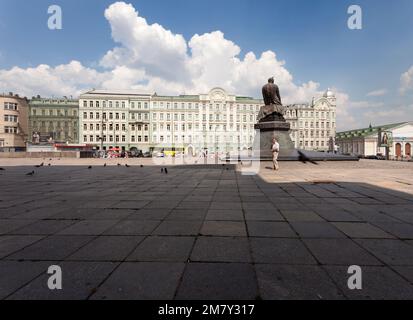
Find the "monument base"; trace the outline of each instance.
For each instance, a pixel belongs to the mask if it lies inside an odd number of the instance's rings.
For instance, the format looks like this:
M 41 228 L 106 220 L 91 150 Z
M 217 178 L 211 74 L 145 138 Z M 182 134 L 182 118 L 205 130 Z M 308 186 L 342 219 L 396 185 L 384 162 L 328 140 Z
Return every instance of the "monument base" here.
M 360 158 L 353 156 L 346 156 L 333 153 L 302 150 L 295 149 L 295 147 L 290 136 L 290 124 L 284 121 L 269 121 L 256 124 L 254 129 L 259 130 L 256 135 L 253 145 L 252 152 L 244 153 L 239 153 L 237 157 L 229 157 L 222 159 L 228 161 L 272 161 L 272 140 L 275 136 L 280 146 L 280 150 L 278 160 L 282 161 L 358 161 Z
M 255 125 L 255 129 L 260 131 L 256 135 L 253 145 L 253 157 L 259 157 L 262 159 L 267 158 L 272 160 L 272 141 L 275 136 L 280 146 L 280 150 L 279 157 L 289 156 L 294 149 L 294 145 L 291 139 L 290 134 L 290 124 L 286 122 L 280 121 L 271 121 L 269 122 L 265 122 L 259 123 Z

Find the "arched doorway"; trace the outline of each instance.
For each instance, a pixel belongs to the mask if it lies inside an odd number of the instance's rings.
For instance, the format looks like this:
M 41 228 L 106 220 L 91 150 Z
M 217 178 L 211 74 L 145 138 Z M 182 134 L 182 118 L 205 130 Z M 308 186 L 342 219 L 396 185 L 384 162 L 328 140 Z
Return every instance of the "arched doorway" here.
M 401 157 L 402 154 L 401 149 L 401 145 L 400 143 L 396 143 L 396 155 L 397 157 Z
M 405 155 L 407 156 L 411 156 L 411 145 L 410 143 L 406 143 L 405 148 Z

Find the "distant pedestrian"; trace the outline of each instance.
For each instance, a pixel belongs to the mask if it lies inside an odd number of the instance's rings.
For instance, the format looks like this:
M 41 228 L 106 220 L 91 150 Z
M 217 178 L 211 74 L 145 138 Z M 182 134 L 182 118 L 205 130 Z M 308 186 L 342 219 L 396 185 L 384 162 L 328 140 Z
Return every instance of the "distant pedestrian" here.
M 272 144 L 271 149 L 272 153 L 273 167 L 274 171 L 280 170 L 279 169 L 278 159 L 280 148 L 280 146 L 276 138 L 274 137 L 272 141 Z

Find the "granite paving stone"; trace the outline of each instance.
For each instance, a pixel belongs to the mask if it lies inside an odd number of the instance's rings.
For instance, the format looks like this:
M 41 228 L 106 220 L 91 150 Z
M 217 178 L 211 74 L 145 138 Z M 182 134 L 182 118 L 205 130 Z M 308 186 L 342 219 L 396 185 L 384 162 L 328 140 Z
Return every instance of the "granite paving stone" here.
M 100 236 L 92 241 L 82 248 L 77 251 L 65 260 L 84 261 L 123 261 L 131 252 L 144 238 L 143 236 Z
M 189 258 L 190 253 L 193 247 L 195 239 L 194 237 L 158 236 L 149 236 L 128 256 L 127 261 L 158 261 L 186 262 Z
M 302 238 L 316 238 L 320 239 L 337 238 L 345 238 L 346 236 L 345 234 L 338 230 L 335 226 L 330 223 L 326 222 L 291 222 L 292 227 L 298 234 Z
M 338 229 L 344 233 L 351 238 L 378 238 L 383 239 L 394 238 L 393 236 L 386 232 L 368 223 L 336 222 L 332 224 Z
M 302 239 L 312 253 L 321 264 L 340 265 L 380 265 L 383 264 L 366 250 L 357 245 L 355 242 L 350 239 L 330 239 L 327 241 L 324 239 Z
M 297 235 L 287 222 L 255 221 L 247 221 L 248 231 L 248 235 L 251 237 L 263 237 L 284 238 L 296 238 Z
M 251 257 L 249 244 L 246 237 L 239 238 L 235 237 L 199 237 L 197 239 L 190 258 L 191 261 L 208 262 L 251 262 Z
M 178 289 L 176 299 L 181 300 L 219 300 L 223 299 L 228 300 L 256 300 L 259 296 L 257 282 L 256 282 L 254 269 L 251 264 L 227 263 L 190 263 L 187 267 L 183 276 L 182 282 Z
M 341 291 L 329 277 L 327 273 L 319 266 L 301 265 L 286 265 L 260 264 L 255 267 L 256 269 L 261 296 L 264 300 L 283 300 L 287 299 L 300 300 L 324 300 L 345 299 L 344 295 Z
M 316 264 L 316 261 L 308 250 L 299 239 L 264 238 L 250 238 L 251 247 L 252 249 L 253 261 L 256 263 L 288 264 L 299 264 L 303 265 L 310 264 Z M 295 254 L 289 254 L 293 252 Z
M 247 235 L 245 224 L 244 222 L 232 221 L 205 221 L 202 226 L 200 234 L 204 236 L 233 236 L 246 237 Z
M 154 262 L 123 262 L 97 290 L 91 297 L 92 300 L 169 300 L 174 299 L 174 295 L 185 267 L 185 263 L 178 263 L 170 262 L 166 263 Z

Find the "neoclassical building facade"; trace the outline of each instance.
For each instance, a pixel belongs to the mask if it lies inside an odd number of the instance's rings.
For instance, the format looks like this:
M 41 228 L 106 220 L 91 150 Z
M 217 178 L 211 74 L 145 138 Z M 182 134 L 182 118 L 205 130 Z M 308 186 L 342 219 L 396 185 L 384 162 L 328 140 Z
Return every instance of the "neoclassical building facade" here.
M 31 99 L 29 103 L 30 108 L 29 115 L 29 131 L 32 144 L 36 134 L 39 134 L 39 141 L 43 142 L 48 141 L 68 143 L 79 143 L 79 103 L 77 99 L 61 98 L 62 99 L 53 98 L 55 99 L 43 98 L 38 96 Z
M 202 150 L 207 150 L 213 152 L 227 152 L 245 150 L 251 147 L 255 136 L 254 126 L 260 108 L 263 104 L 263 100 L 232 95 L 220 88 L 213 88 L 209 93 L 197 95 L 163 96 L 156 94 L 143 94 L 138 92 L 94 90 L 82 94 L 79 99 L 79 131 L 80 143 L 95 144 L 97 149 L 107 150 L 114 147 L 125 150 L 130 150 L 134 148 L 144 151 L 172 148 L 178 151 L 189 153 L 196 153 Z M 335 136 L 335 96 L 329 89 L 322 97 L 307 105 L 292 105 L 286 115 L 286 120 L 291 123 L 292 138 L 296 146 L 307 149 L 328 149 L 328 139 Z

